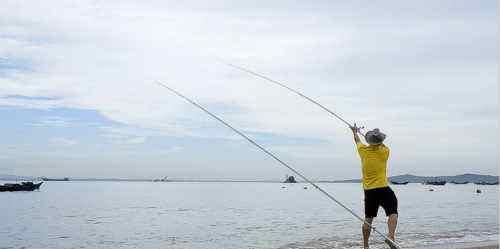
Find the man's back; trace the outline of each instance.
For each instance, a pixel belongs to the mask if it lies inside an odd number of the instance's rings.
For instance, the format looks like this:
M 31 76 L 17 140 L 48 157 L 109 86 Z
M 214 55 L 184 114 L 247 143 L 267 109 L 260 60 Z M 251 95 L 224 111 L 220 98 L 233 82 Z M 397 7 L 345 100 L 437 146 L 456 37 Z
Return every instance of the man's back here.
M 379 188 L 388 186 L 387 175 L 387 163 L 389 156 L 390 151 L 389 148 L 382 144 L 378 145 L 371 145 L 367 146 L 360 142 L 357 145 L 358 152 L 360 156 L 362 162 L 363 184 L 364 189 L 368 190 L 369 189 Z

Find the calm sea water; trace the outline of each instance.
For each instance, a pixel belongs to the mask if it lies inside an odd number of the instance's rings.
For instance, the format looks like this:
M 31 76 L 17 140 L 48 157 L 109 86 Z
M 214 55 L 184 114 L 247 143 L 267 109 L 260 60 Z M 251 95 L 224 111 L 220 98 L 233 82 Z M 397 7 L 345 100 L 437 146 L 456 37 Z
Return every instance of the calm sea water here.
M 295 248 L 360 248 L 360 223 L 347 212 L 330 201 L 313 188 L 304 189 L 305 184 L 253 183 L 190 183 L 116 182 L 46 182 L 39 191 L 31 192 L 0 193 L 0 248 L 180 248 L 204 249 Z M 392 186 L 398 196 L 400 204 L 400 223 L 398 231 L 399 240 L 403 246 L 418 246 L 443 243 L 494 240 L 498 240 L 498 186 L 454 185 L 434 186 L 435 192 L 428 192 L 429 187 L 418 184 L 410 184 L 405 186 Z M 360 184 L 319 184 L 358 213 L 362 214 L 362 192 Z M 380 209 L 376 227 L 386 232 L 385 214 Z M 372 242 L 375 248 L 385 248 L 380 239 L 375 236 Z M 474 193 L 477 188 L 483 189 L 482 195 Z

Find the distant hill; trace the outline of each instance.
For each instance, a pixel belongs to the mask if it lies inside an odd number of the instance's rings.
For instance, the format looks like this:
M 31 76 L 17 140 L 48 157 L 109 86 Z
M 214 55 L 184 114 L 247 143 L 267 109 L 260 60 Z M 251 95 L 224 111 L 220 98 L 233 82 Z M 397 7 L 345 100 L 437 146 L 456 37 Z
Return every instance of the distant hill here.
M 389 178 L 391 181 L 402 182 L 406 181 L 416 183 L 420 183 L 428 181 L 432 181 L 463 182 L 475 183 L 477 182 L 494 183 L 499 181 L 499 177 L 491 175 L 469 174 L 464 174 L 452 176 L 418 176 L 407 174 L 404 175 L 394 176 Z
M 400 175 L 389 177 L 390 181 L 400 182 L 421 183 L 428 181 L 466 182 L 473 183 L 495 183 L 499 181 L 499 176 L 475 174 L 464 174 L 452 176 L 420 176 L 408 174 Z M 203 180 L 173 179 L 169 181 L 182 182 L 282 182 L 275 180 L 226 180 L 222 179 L 218 180 Z M 149 179 L 130 179 L 108 178 L 71 178 L 71 180 L 82 181 L 152 181 Z M 4 174 L 0 174 L 0 180 L 7 181 L 35 180 L 38 177 L 26 176 L 21 176 Z M 318 182 L 348 183 L 360 183 L 362 179 L 352 179 L 348 180 L 323 180 Z
M 422 183 L 428 181 L 442 181 L 453 182 L 451 181 L 460 182 L 466 182 L 473 183 L 477 182 L 494 183 L 499 181 L 499 177 L 491 175 L 469 174 L 464 174 L 452 176 L 418 176 L 409 174 L 400 175 L 389 177 L 389 181 L 401 182 L 405 182 L 407 181 L 411 183 Z M 335 182 L 346 182 L 357 183 L 361 182 L 361 179 L 352 179 L 350 180 L 332 181 Z

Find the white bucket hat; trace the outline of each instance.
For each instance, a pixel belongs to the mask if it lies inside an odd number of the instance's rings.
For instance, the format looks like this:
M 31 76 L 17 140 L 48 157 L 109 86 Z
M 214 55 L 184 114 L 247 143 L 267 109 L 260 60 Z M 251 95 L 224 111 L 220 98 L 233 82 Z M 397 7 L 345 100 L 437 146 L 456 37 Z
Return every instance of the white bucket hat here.
M 380 132 L 381 131 L 377 128 L 373 130 L 367 132 L 365 136 L 365 140 L 366 140 L 368 144 L 372 145 L 376 145 L 381 144 L 385 140 L 386 136 L 384 133 Z

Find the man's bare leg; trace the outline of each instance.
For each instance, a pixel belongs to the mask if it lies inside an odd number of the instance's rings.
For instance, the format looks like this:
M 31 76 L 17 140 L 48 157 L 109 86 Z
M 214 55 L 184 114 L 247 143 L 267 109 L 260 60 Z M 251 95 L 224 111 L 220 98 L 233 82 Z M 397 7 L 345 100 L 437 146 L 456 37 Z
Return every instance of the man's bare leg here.
M 369 247 L 369 239 L 371 231 L 371 227 L 368 224 L 372 224 L 373 218 L 365 218 L 366 224 L 365 222 L 362 226 L 363 239 L 363 243 L 364 249 L 368 249 Z
M 387 223 L 388 225 L 388 229 L 389 233 L 388 236 L 391 240 L 395 242 L 395 231 L 396 231 L 398 215 L 396 214 L 392 214 L 390 215 L 389 215 Z M 385 242 L 390 246 L 391 249 L 396 248 L 393 244 L 388 241 Z
M 388 229 L 389 233 L 388 236 L 391 240 L 395 241 L 395 233 L 397 225 L 398 215 L 396 214 L 390 214 L 388 218 Z

